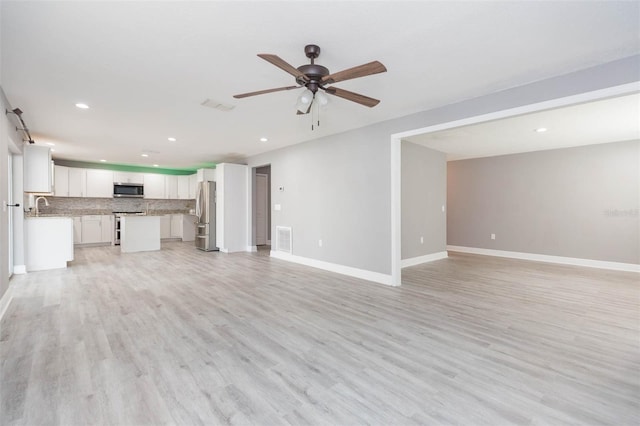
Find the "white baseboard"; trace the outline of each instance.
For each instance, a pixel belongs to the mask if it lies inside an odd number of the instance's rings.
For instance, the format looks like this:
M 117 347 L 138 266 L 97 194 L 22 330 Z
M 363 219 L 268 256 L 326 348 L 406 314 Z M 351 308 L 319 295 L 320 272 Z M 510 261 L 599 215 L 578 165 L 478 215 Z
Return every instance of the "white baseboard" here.
M 253 245 L 255 246 L 247 246 L 246 249 L 247 252 L 257 252 L 257 246 Z
M 0 299 L 0 319 L 1 321 L 3 317 L 11 302 L 13 298 L 13 286 L 10 284 L 4 294 Z
M 337 273 L 362 279 L 386 285 L 392 285 L 392 276 L 385 274 L 346 266 L 318 260 L 289 254 L 272 250 L 269 256 L 279 259 Z
M 26 265 L 14 265 L 13 269 L 13 273 L 17 275 L 23 274 L 27 274 Z
M 455 252 L 467 253 L 526 260 L 561 264 L 613 270 L 632 272 L 640 272 L 640 265 L 636 264 L 602 261 L 587 259 L 565 257 L 518 252 L 505 251 L 489 249 L 458 246 L 447 246 L 447 250 Z
M 229 253 L 229 249 L 225 248 L 219 248 L 219 251 L 223 253 L 227 253 L 227 254 Z
M 432 262 L 432 261 L 444 259 L 448 257 L 447 251 L 442 251 L 444 252 L 439 252 L 421 256 L 411 258 L 407 259 L 403 259 L 401 262 L 401 268 L 403 268 L 418 265 L 423 263 Z

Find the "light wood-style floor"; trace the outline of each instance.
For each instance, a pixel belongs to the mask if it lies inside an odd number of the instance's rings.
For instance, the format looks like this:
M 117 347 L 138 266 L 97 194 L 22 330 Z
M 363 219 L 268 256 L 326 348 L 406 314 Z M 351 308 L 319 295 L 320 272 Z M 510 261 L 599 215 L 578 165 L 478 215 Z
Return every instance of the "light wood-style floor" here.
M 392 288 L 273 259 L 256 253 L 227 254 L 199 252 L 187 243 L 167 243 L 160 252 L 121 254 L 116 247 L 79 248 L 69 269 L 13 277 L 14 299 L 0 325 L 1 385 L 1 424 L 52 425 L 114 424 L 123 425 L 190 424 L 401 425 L 422 424 L 489 425 L 521 424 L 530 425 L 584 424 L 637 425 L 640 421 L 640 323 L 638 275 L 469 255 L 453 255 L 448 259 L 404 270 L 402 288 Z

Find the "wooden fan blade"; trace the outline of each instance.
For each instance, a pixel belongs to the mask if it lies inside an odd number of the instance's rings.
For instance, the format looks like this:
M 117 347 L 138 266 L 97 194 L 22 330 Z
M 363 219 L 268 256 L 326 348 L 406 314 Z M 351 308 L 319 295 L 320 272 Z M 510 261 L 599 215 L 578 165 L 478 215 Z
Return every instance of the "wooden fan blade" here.
M 308 82 L 309 80 L 307 76 L 291 65 L 276 55 L 270 54 L 258 54 L 258 56 L 276 66 L 290 74 L 296 77 L 296 79 L 302 79 Z
M 374 61 L 369 63 L 351 68 L 323 77 L 321 81 L 322 84 L 329 84 L 333 83 L 380 73 L 387 71 L 386 67 L 378 61 Z
M 246 93 L 235 95 L 232 97 L 237 98 L 242 98 L 259 95 L 269 93 L 280 91 L 290 90 L 295 89 L 302 87 L 303 86 L 286 86 L 288 87 L 283 87 L 258 91 Z
M 363 105 L 369 107 L 373 107 L 377 105 L 380 101 L 376 99 L 372 98 L 356 93 L 334 87 L 330 87 L 324 89 L 326 93 L 340 97 Z

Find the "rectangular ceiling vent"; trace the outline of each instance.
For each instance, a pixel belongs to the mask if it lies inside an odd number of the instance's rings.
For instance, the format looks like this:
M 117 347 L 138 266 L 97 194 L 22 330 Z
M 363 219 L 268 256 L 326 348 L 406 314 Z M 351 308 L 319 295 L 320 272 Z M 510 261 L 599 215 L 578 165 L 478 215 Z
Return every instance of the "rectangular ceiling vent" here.
M 233 105 L 224 104 L 220 102 L 211 99 L 207 99 L 200 104 L 204 106 L 222 111 L 226 112 L 230 111 L 236 107 Z
M 291 254 L 292 250 L 292 235 L 291 228 L 289 227 L 276 226 L 276 251 L 283 252 Z

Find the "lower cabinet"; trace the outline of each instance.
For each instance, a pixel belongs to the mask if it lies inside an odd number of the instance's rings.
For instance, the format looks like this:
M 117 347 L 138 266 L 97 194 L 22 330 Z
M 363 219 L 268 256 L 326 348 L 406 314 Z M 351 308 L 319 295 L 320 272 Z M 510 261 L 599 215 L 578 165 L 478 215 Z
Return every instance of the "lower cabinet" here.
M 73 243 L 76 244 L 81 244 L 82 240 L 82 222 L 81 217 L 73 217 Z
M 86 215 L 79 217 L 74 217 L 74 244 L 87 244 L 108 243 L 112 243 L 114 230 L 113 215 Z
M 160 235 L 161 233 L 161 239 L 167 239 L 171 238 L 171 215 L 163 215 L 165 216 L 161 216 L 160 221 L 161 230 Z
M 168 214 L 161 217 L 161 239 L 183 239 L 183 217 L 186 215 L 180 214 Z

